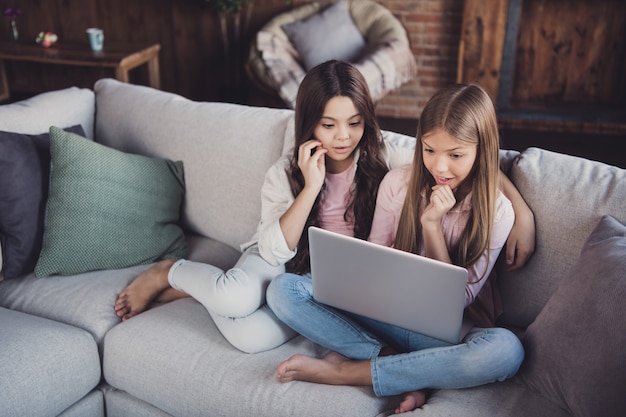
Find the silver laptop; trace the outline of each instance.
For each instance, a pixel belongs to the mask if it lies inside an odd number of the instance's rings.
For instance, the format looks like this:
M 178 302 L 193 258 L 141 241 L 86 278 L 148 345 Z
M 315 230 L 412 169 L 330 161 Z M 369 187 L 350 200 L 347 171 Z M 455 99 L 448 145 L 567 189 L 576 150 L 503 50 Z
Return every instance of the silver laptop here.
M 468 273 L 467 269 L 460 267 L 315 227 L 309 227 L 309 235 L 311 270 L 314 299 L 323 304 L 391 324 L 451 343 L 459 343 L 464 306 L 466 284 Z

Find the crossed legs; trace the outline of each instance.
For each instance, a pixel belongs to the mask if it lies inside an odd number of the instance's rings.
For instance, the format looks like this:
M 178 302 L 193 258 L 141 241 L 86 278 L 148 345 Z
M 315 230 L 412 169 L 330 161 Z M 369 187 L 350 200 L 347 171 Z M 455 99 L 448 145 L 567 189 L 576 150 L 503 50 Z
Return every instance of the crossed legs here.
M 116 315 L 124 321 L 146 310 L 153 301 L 168 302 L 179 298 L 191 296 L 203 305 L 224 337 L 235 347 L 247 353 L 254 353 L 271 349 L 294 337 L 296 333 L 278 319 L 265 303 L 265 291 L 269 283 L 275 276 L 284 271 L 283 267 L 271 266 L 261 257 L 256 246 L 252 246 L 244 252 L 234 267 L 226 271 L 209 264 L 180 260 L 166 260 L 159 262 L 140 275 L 120 293 L 115 304 Z

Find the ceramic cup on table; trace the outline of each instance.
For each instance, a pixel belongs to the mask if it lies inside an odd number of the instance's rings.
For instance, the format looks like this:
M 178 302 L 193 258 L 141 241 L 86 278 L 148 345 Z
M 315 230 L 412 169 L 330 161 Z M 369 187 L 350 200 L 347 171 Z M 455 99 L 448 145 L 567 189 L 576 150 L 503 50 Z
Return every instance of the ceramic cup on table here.
M 97 52 L 102 50 L 103 48 L 104 37 L 103 30 L 98 28 L 88 28 L 86 31 L 89 37 L 90 46 L 93 51 Z

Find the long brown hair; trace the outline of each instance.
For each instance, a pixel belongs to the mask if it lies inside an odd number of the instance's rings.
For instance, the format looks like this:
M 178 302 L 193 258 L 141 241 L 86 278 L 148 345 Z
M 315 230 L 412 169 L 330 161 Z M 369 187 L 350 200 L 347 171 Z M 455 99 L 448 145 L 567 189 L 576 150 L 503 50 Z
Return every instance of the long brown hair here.
M 321 119 L 326 105 L 330 99 L 339 96 L 344 96 L 351 99 L 364 121 L 364 132 L 358 147 L 360 152 L 352 190 L 343 216 L 346 221 L 353 220 L 355 237 L 365 239 L 369 236 L 373 217 L 378 186 L 388 169 L 382 154 L 383 146 L 382 137 L 376 117 L 374 105 L 365 79 L 355 66 L 347 62 L 334 60 L 317 65 L 307 73 L 299 87 L 295 109 L 295 148 L 287 171 L 293 195 L 297 196 L 304 187 L 304 178 L 297 164 L 300 145 L 314 137 L 314 131 Z M 305 228 L 298 243 L 297 255 L 285 265 L 288 271 L 302 274 L 310 271 L 309 249 L 307 228 L 312 225 L 319 226 L 319 208 L 321 196 L 325 189 L 321 190 L 307 220 Z
M 486 92 L 478 85 L 463 85 L 459 84 L 439 90 L 427 103 L 418 121 L 417 139 L 411 176 L 396 236 L 395 246 L 402 250 L 418 253 L 421 249 L 421 228 L 420 217 L 430 196 L 435 183 L 431 174 L 426 170 L 423 160 L 423 146 L 421 142 L 423 136 L 437 129 L 441 129 L 461 142 L 477 145 L 477 155 L 470 175 L 459 187 L 456 195 L 465 196 L 471 191 L 471 210 L 468 222 L 456 247 L 448 249 L 453 263 L 467 268 L 477 261 L 488 248 L 495 214 L 495 204 L 499 187 L 499 138 L 495 110 L 492 101 Z

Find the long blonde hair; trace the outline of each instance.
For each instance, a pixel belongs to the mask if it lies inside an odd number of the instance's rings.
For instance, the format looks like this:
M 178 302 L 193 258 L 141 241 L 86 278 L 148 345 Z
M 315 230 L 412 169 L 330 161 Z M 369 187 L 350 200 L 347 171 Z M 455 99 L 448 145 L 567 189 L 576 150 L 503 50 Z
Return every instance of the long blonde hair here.
M 453 263 L 467 268 L 477 261 L 488 248 L 495 214 L 495 206 L 499 185 L 499 139 L 495 108 L 488 94 L 478 84 L 463 85 L 459 84 L 439 90 L 427 103 L 418 122 L 417 141 L 408 189 L 398 226 L 395 245 L 399 249 L 415 253 L 421 251 L 421 237 L 422 233 L 420 219 L 435 184 L 433 177 L 426 169 L 423 160 L 422 145 L 421 141 L 423 136 L 437 129 L 441 129 L 461 142 L 477 145 L 476 160 L 468 178 L 460 185 L 456 193 L 460 200 L 471 192 L 471 210 L 468 222 L 461 235 L 457 246 L 448 250 Z

